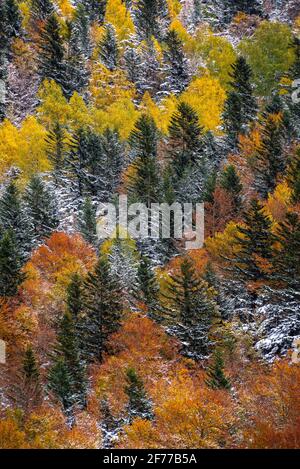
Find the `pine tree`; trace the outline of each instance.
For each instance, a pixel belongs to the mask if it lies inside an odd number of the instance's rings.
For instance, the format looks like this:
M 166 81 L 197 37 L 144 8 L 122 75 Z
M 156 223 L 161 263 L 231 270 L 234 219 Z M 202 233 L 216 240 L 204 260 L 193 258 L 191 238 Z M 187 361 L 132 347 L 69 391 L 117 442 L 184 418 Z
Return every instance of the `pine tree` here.
M 203 194 L 203 201 L 209 203 L 213 203 L 214 201 L 214 193 L 216 188 L 217 178 L 217 174 L 214 170 L 206 179 Z
M 85 354 L 88 360 L 92 361 L 97 360 L 101 361 L 106 347 L 107 340 L 112 332 L 116 332 L 120 326 L 123 312 L 121 291 L 119 286 L 115 279 L 111 276 L 109 263 L 103 254 L 99 259 L 93 271 L 89 273 L 84 283 L 83 299 L 84 311 L 84 318 L 82 328 L 84 334 L 83 339 L 85 346 Z
M 101 25 L 103 24 L 105 16 L 107 1 L 108 0 L 81 0 L 81 2 L 84 6 L 86 10 L 87 11 L 91 22 L 96 22 Z
M 80 52 L 86 59 L 90 58 L 92 51 L 92 47 L 90 33 L 90 22 L 88 13 L 85 7 L 82 3 L 79 3 L 76 8 L 73 19 L 70 26 L 71 30 L 71 36 L 70 40 L 71 44 L 71 49 L 74 49 Z
M 246 62 L 245 58 L 241 56 L 237 60 L 232 66 L 232 70 L 230 74 L 231 80 L 230 84 L 231 90 L 229 91 L 227 99 L 225 103 L 223 115 L 224 127 L 228 135 L 229 142 L 235 146 L 237 143 L 238 135 L 246 132 L 249 128 L 249 124 L 254 120 L 257 112 L 257 105 L 256 100 L 253 95 L 253 87 L 251 83 L 252 74 L 250 66 Z
M 101 163 L 98 171 L 101 171 L 102 177 L 102 184 L 105 188 L 105 192 L 107 193 L 107 199 L 109 199 L 114 194 L 115 194 L 121 182 L 122 172 L 124 167 L 125 153 L 125 149 L 123 144 L 117 131 L 107 128 L 101 137 Z
M 96 231 L 96 213 L 90 198 L 86 198 L 83 205 L 78 221 L 78 227 L 80 232 L 83 236 L 86 241 L 91 244 L 96 244 L 97 240 Z
M 188 70 L 187 72 L 188 65 L 183 50 L 183 44 L 175 30 L 170 30 L 165 39 L 166 49 L 164 52 L 165 72 L 166 76 L 165 83 L 165 90 L 169 93 L 178 94 L 182 92 L 186 87 L 188 83 L 189 79 Z
M 14 234 L 12 230 L 9 230 L 4 232 L 0 240 L 0 297 L 12 297 L 16 295 L 19 287 L 25 279 L 25 274 L 21 272 L 21 263 L 17 245 Z
M 79 316 L 83 309 L 82 288 L 83 284 L 83 280 L 78 273 L 74 273 L 71 277 L 70 282 L 67 288 L 67 296 L 66 303 L 68 312 L 70 313 L 75 323 L 79 320 Z
M 209 367 L 208 366 L 206 384 L 213 389 L 225 389 L 230 390 L 231 387 L 229 379 L 226 376 L 224 372 L 224 363 L 221 350 L 218 347 L 213 354 L 213 360 Z
M 172 163 L 177 177 L 181 176 L 188 166 L 195 164 L 200 157 L 200 153 L 202 148 L 202 144 L 203 130 L 199 123 L 198 116 L 191 106 L 183 102 L 178 105 L 178 108 L 171 118 L 169 129 L 169 136 L 170 156 L 172 159 Z
M 102 39 L 99 45 L 100 53 L 100 58 L 103 64 L 111 71 L 116 69 L 118 65 L 119 55 L 119 50 L 118 46 L 116 33 L 115 29 L 113 25 L 108 22 L 105 26 L 105 31 Z
M 37 175 L 32 177 L 26 189 L 24 197 L 26 205 L 26 210 L 32 227 L 32 233 L 33 237 L 36 241 L 40 241 L 49 236 L 58 226 L 59 222 L 57 217 L 56 202 L 53 195 L 45 186 L 41 178 Z
M 38 382 L 39 380 L 40 375 L 38 366 L 33 350 L 31 346 L 28 346 L 25 351 L 25 353 L 23 363 L 23 373 L 26 379 L 26 380 L 31 381 Z
M 38 59 L 39 63 L 38 72 L 42 79 L 51 79 L 57 82 L 63 89 L 64 93 L 67 91 L 64 88 L 66 70 L 64 58 L 64 47 L 61 35 L 59 22 L 55 14 L 48 17 L 42 30 L 39 51 L 39 55 Z
M 281 222 L 279 224 L 276 235 L 276 238 L 279 244 L 279 248 L 275 252 L 273 263 L 274 271 L 273 275 L 280 283 L 284 283 L 288 288 L 292 288 L 299 291 L 300 283 L 300 221 L 298 213 L 288 212 L 285 219 Z
M 61 404 L 66 414 L 71 414 L 74 403 L 72 384 L 72 378 L 68 369 L 68 367 L 63 357 L 58 357 L 55 362 L 51 367 L 48 374 L 48 388 L 55 396 Z
M 289 185 L 292 190 L 292 202 L 297 203 L 300 201 L 300 148 L 298 148 L 292 158 L 287 170 L 287 178 Z
M 49 159 L 53 166 L 53 172 L 56 185 L 60 182 L 64 168 L 66 163 L 67 157 L 69 150 L 69 146 L 67 143 L 66 134 L 65 130 L 62 125 L 58 122 L 53 124 L 53 129 L 50 130 L 46 138 L 46 142 L 47 146 L 46 151 Z
M 169 22 L 169 16 L 167 3 L 163 0 L 137 0 L 133 13 L 134 20 L 138 34 L 141 40 L 145 39 L 149 41 L 153 35 L 157 39 L 162 39 L 166 33 Z
M 268 193 L 273 192 L 276 186 L 278 176 L 284 172 L 286 167 L 286 159 L 283 153 L 283 135 L 284 129 L 282 124 L 281 115 L 270 115 L 266 121 L 262 133 L 262 141 L 256 153 L 254 163 L 254 169 L 256 176 L 255 184 L 258 191 L 264 198 L 267 197 Z
M 113 441 L 116 437 L 119 430 L 121 430 L 121 420 L 113 416 L 110 408 L 108 400 L 106 398 L 101 400 L 100 406 L 101 416 L 101 421 L 100 425 L 102 436 L 102 449 L 110 449 L 114 447 Z
M 150 420 L 153 418 L 152 404 L 146 393 L 143 382 L 139 376 L 134 368 L 128 368 L 126 372 L 127 384 L 125 391 L 128 397 L 129 401 L 127 407 L 128 418 L 128 422 L 131 423 L 134 419 L 138 418 Z
M 54 4 L 53 4 L 52 0 L 31 0 L 30 4 L 30 8 L 31 14 L 34 20 L 37 21 L 43 21 L 47 20 L 50 16 L 54 14 L 55 10 Z
M 238 248 L 238 252 L 235 257 L 231 260 L 235 272 L 247 280 L 258 280 L 268 278 L 268 267 L 272 259 L 273 253 L 273 245 L 275 240 L 271 231 L 272 221 L 265 215 L 263 206 L 257 199 L 252 199 L 249 210 L 245 213 L 244 220 L 244 225 L 239 225 L 235 241 Z
M 10 229 L 13 231 L 21 261 L 25 261 L 27 258 L 30 252 L 32 244 L 32 228 L 24 207 L 18 190 L 15 183 L 12 180 L 6 188 L 0 200 L 0 230 L 5 231 Z
M 241 200 L 241 194 L 243 187 L 240 181 L 239 176 L 236 171 L 235 166 L 231 165 L 228 165 L 221 174 L 220 179 L 220 183 L 221 187 L 229 193 L 232 197 L 234 204 L 236 212 L 241 208 L 242 201 Z
M 128 186 L 128 192 L 132 199 L 142 203 L 146 203 L 149 208 L 152 203 L 159 202 L 160 196 L 160 182 L 159 169 L 157 159 L 157 152 L 158 130 L 152 117 L 146 115 L 142 115 L 135 125 L 135 129 L 131 133 L 129 139 L 130 144 L 136 154 L 136 158 L 133 164 L 134 171 L 134 175 L 130 180 Z
M 217 314 L 215 303 L 208 297 L 208 286 L 197 274 L 194 266 L 191 260 L 187 256 L 181 264 L 179 274 L 174 275 L 170 275 L 167 294 L 163 294 L 170 304 L 166 311 L 167 315 L 171 318 L 172 330 L 182 342 L 182 353 L 187 356 L 195 359 L 199 359 L 207 355 L 210 345 L 209 333 L 214 318 Z
M 7 36 L 10 38 L 18 37 L 19 36 L 21 32 L 22 20 L 18 4 L 15 0 L 5 0 L 5 10 L 6 32 Z
M 134 295 L 137 300 L 142 301 L 151 309 L 157 307 L 159 286 L 158 285 L 155 274 L 152 269 L 150 260 L 146 256 L 142 256 L 138 269 L 137 274 L 137 286 L 134 290 Z

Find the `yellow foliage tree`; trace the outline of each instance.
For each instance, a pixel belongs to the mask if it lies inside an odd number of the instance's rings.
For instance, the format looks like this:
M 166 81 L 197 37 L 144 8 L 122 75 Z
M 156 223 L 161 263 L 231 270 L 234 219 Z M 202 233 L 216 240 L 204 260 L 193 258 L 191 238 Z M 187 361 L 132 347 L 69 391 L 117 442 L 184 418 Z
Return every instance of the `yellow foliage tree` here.
M 105 21 L 110 23 L 114 25 L 119 40 L 123 40 L 128 38 L 132 34 L 133 34 L 135 30 L 133 22 L 130 14 L 126 7 L 126 3 L 121 0 L 108 0 L 106 8 Z
M 186 90 L 181 96 L 181 100 L 192 106 L 198 114 L 200 123 L 205 129 L 220 133 L 221 117 L 224 104 L 226 98 L 226 94 L 218 79 L 210 76 L 203 76 L 192 81 L 188 88 Z

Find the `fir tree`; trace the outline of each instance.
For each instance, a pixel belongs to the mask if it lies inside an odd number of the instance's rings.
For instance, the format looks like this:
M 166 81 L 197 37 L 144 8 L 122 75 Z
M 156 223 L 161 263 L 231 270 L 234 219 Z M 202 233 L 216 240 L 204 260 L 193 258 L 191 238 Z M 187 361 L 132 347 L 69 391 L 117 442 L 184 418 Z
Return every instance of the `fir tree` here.
M 5 0 L 5 13 L 6 29 L 6 33 L 7 35 L 10 39 L 19 36 L 21 32 L 22 20 L 18 4 L 15 0 Z
M 249 210 L 245 213 L 244 220 L 244 226 L 239 224 L 235 242 L 238 247 L 238 252 L 235 257 L 231 260 L 235 271 L 245 279 L 259 280 L 268 277 L 268 266 L 272 259 L 273 251 L 274 237 L 271 232 L 271 228 L 272 224 L 270 219 L 264 213 L 264 209 L 261 203 L 257 200 L 253 198 Z
M 188 83 L 189 79 L 187 70 L 188 66 L 183 50 L 183 46 L 182 42 L 179 38 L 175 30 L 171 30 L 167 35 L 165 39 L 166 49 L 164 52 L 165 72 L 166 76 L 165 83 L 165 90 L 169 93 L 178 94 L 182 92 L 186 87 Z
M 86 241 L 91 244 L 96 244 L 97 239 L 96 232 L 96 213 L 90 198 L 86 198 L 83 205 L 78 221 L 78 227 L 80 232 L 83 236 Z
M 27 186 L 24 198 L 26 205 L 26 209 L 32 228 L 32 233 L 33 237 L 36 241 L 40 241 L 49 236 L 58 226 L 59 222 L 57 216 L 55 196 L 44 186 L 42 179 L 38 176 L 33 176 Z
M 221 187 L 229 193 L 232 197 L 234 204 L 236 212 L 241 208 L 241 194 L 243 187 L 240 181 L 240 179 L 236 171 L 235 166 L 229 164 L 224 170 L 220 177 L 220 183 Z
M 262 132 L 262 141 L 256 153 L 254 163 L 254 169 L 256 176 L 255 184 L 257 189 L 262 196 L 265 197 L 276 188 L 277 177 L 284 172 L 286 165 L 286 160 L 283 153 L 283 135 L 284 129 L 282 123 L 281 117 L 276 115 L 270 115 L 266 122 Z
M 23 373 L 26 379 L 26 380 L 31 381 L 38 382 L 39 380 L 40 375 L 38 365 L 36 360 L 35 355 L 31 346 L 28 346 L 25 351 L 23 363 Z
M 96 22 L 101 25 L 103 24 L 105 16 L 107 1 L 108 0 L 81 0 L 81 2 L 84 6 L 89 16 L 91 22 Z
M 287 178 L 289 185 L 292 190 L 292 201 L 297 204 L 300 200 L 300 148 L 296 150 L 296 151 L 292 158 L 287 170 Z
M 102 436 L 102 449 L 110 449 L 114 447 L 113 442 L 116 435 L 121 428 L 121 422 L 119 418 L 114 417 L 111 411 L 109 403 L 107 399 L 102 399 L 100 405 L 101 417 L 101 421 L 100 425 Z
M 200 153 L 202 148 L 202 142 L 203 130 L 199 123 L 198 116 L 191 106 L 183 102 L 178 105 L 178 108 L 171 118 L 169 129 L 169 134 L 170 156 L 172 159 L 172 163 L 177 177 L 181 176 L 188 166 L 195 164 L 200 157 Z
M 38 72 L 42 79 L 51 79 L 57 82 L 62 88 L 64 92 L 68 91 L 64 89 L 65 76 L 66 70 L 64 59 L 64 47 L 61 35 L 59 22 L 55 14 L 51 14 L 46 21 L 45 25 L 42 30 L 39 51 L 39 55 L 38 59 L 39 63 Z
M 255 118 L 257 111 L 257 106 L 256 101 L 253 95 L 253 89 L 251 82 L 252 72 L 244 57 L 238 57 L 237 61 L 232 66 L 232 71 L 230 74 L 231 79 L 230 86 L 231 90 L 229 91 L 227 99 L 225 103 L 224 111 L 223 115 L 224 127 L 228 135 L 229 140 L 233 145 L 237 145 L 238 135 L 245 133 L 248 129 L 250 124 Z
M 162 39 L 166 33 L 169 21 L 169 16 L 167 3 L 163 0 L 137 0 L 133 13 L 136 29 L 141 40 L 145 39 L 149 41 L 153 35 L 157 39 Z
M 92 47 L 90 33 L 90 24 L 89 17 L 87 11 L 85 7 L 82 3 L 79 3 L 75 11 L 73 20 L 70 26 L 71 30 L 71 36 L 70 40 L 71 44 L 71 50 L 76 50 L 80 52 L 86 59 L 91 57 Z
M 53 124 L 53 129 L 49 131 L 48 135 L 46 138 L 46 145 L 47 143 L 46 152 L 48 157 L 53 166 L 53 172 L 56 185 L 60 182 L 64 168 L 66 163 L 67 157 L 69 150 L 69 146 L 67 143 L 65 130 L 62 125 L 58 122 Z
M 74 191 L 79 197 L 83 196 L 86 190 L 89 178 L 86 170 L 90 159 L 89 151 L 88 151 L 90 142 L 89 137 L 90 134 L 83 129 L 79 129 L 76 134 L 73 135 L 71 144 L 70 145 L 70 150 L 67 156 L 66 161 L 66 170 L 69 174 L 69 178 L 73 181 Z
M 276 235 L 276 238 L 279 244 L 279 248 L 276 249 L 273 261 L 274 271 L 273 275 L 280 283 L 284 283 L 287 287 L 299 290 L 300 284 L 300 221 L 298 213 L 288 212 L 285 219 L 281 222 L 279 224 Z
M 39 21 L 43 21 L 47 20 L 50 16 L 54 14 L 55 10 L 54 4 L 53 4 L 52 0 L 31 0 L 30 4 L 31 3 L 30 7 L 31 14 L 34 20 Z
M 150 260 L 146 256 L 142 256 L 138 269 L 137 274 L 137 285 L 134 291 L 134 295 L 137 300 L 143 302 L 151 309 L 156 307 L 158 302 L 158 295 L 159 287 L 156 278 L 155 273 L 153 272 Z
M 209 203 L 213 203 L 214 201 L 214 194 L 216 187 L 217 179 L 217 175 L 215 171 L 214 171 L 206 178 L 203 194 L 203 201 Z
M 17 245 L 14 234 L 12 230 L 9 230 L 4 232 L 0 240 L 0 297 L 12 297 L 16 295 L 19 287 L 25 279 L 25 274 L 21 272 L 21 263 Z
M 66 414 L 71 414 L 74 403 L 72 384 L 72 378 L 67 365 L 63 357 L 58 357 L 54 363 L 51 367 L 48 374 L 48 389 L 53 392 L 54 395 L 58 400 L 61 404 Z
M 101 169 L 102 179 L 102 185 L 104 186 L 108 199 L 116 192 L 121 182 L 122 171 L 124 166 L 125 152 L 124 146 L 117 131 L 107 128 L 101 137 L 101 162 L 99 172 Z
M 0 200 L 0 229 L 3 231 L 11 229 L 13 231 L 17 245 L 18 252 L 19 252 L 21 261 L 25 261 L 30 252 L 32 244 L 32 231 L 30 221 L 24 209 L 20 195 L 15 183 L 12 181 L 6 188 Z
M 126 372 L 127 384 L 125 391 L 128 397 L 129 401 L 127 407 L 128 418 L 128 422 L 131 423 L 134 419 L 138 418 L 150 420 L 153 418 L 152 406 L 151 402 L 146 393 L 143 382 L 136 372 L 135 368 L 128 368 Z
M 129 141 L 136 154 L 136 158 L 133 164 L 134 171 L 134 175 L 130 180 L 128 186 L 128 191 L 133 200 L 143 203 L 146 203 L 149 208 L 151 203 L 159 202 L 160 194 L 160 182 L 159 169 L 157 159 L 157 151 L 158 131 L 153 118 L 146 115 L 142 115 L 136 124 L 134 130 L 130 133 Z
M 229 390 L 231 387 L 229 379 L 226 376 L 224 372 L 224 363 L 221 350 L 217 348 L 214 353 L 212 362 L 208 368 L 207 375 L 206 384 L 213 389 L 225 389 Z
M 102 39 L 99 45 L 100 53 L 100 58 L 103 64 L 111 71 L 115 70 L 118 66 L 119 52 L 117 40 L 116 33 L 115 29 L 113 25 L 108 22 L 105 26 L 105 31 Z
M 89 273 L 84 283 L 83 300 L 84 309 L 83 332 L 83 339 L 85 346 L 85 354 L 88 360 L 102 360 L 103 353 L 106 349 L 107 341 L 111 333 L 116 332 L 120 326 L 122 318 L 122 309 L 121 290 L 116 280 L 112 277 L 108 260 L 102 255 L 99 259 L 93 271 Z
M 82 312 L 83 308 L 82 289 L 83 283 L 82 279 L 78 273 L 74 273 L 71 277 L 70 283 L 68 284 L 67 291 L 67 297 L 66 301 L 67 309 L 70 313 L 75 323 L 78 321 L 80 313 Z
M 187 356 L 197 359 L 207 355 L 210 345 L 209 333 L 213 320 L 217 313 L 215 303 L 208 297 L 208 286 L 197 274 L 194 266 L 192 262 L 189 258 L 185 258 L 181 265 L 179 274 L 171 275 L 168 284 L 168 293 L 163 295 L 170 303 L 167 313 L 170 317 L 173 324 L 172 330 L 182 342 L 182 352 Z

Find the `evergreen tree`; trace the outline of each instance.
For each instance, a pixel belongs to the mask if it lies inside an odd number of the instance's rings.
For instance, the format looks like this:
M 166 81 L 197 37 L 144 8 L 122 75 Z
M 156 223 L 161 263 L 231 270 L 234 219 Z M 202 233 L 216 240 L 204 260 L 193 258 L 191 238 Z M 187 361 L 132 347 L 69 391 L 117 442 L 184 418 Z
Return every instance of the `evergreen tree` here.
M 135 129 L 131 133 L 129 139 L 130 144 L 136 154 L 136 158 L 133 164 L 134 174 L 130 180 L 128 186 L 128 192 L 132 199 L 142 203 L 146 203 L 149 208 L 151 203 L 159 202 L 160 196 L 160 184 L 159 169 L 157 159 L 157 152 L 158 130 L 152 117 L 146 115 L 142 115 L 135 125 Z
M 121 424 L 120 419 L 113 416 L 107 399 L 102 399 L 100 404 L 101 416 L 101 422 L 100 426 L 102 435 L 102 449 L 110 449 L 114 447 L 113 441 L 117 434 L 121 429 Z
M 50 16 L 54 14 L 55 10 L 54 4 L 53 4 L 52 0 L 31 0 L 30 3 L 30 8 L 31 14 L 34 20 L 37 21 L 43 21 L 47 20 Z
M 166 33 L 169 22 L 169 16 L 167 3 L 163 0 L 137 0 L 133 13 L 135 23 L 137 32 L 141 40 L 145 39 L 149 41 L 153 35 L 157 39 L 162 39 Z
M 158 295 L 159 287 L 156 278 L 155 274 L 152 269 L 150 260 L 146 256 L 142 256 L 138 269 L 137 274 L 137 285 L 134 291 L 134 295 L 137 300 L 142 301 L 151 309 L 156 307 L 158 302 Z
M 202 149 L 203 139 L 202 141 L 203 130 L 199 123 L 198 116 L 191 106 L 183 102 L 178 105 L 178 108 L 171 118 L 169 129 L 169 134 L 170 156 L 172 159 L 172 164 L 177 177 L 181 176 L 189 165 L 193 165 L 200 157 L 200 153 Z
M 208 368 L 207 373 L 207 377 L 206 384 L 213 389 L 225 389 L 229 390 L 231 387 L 229 379 L 226 376 L 224 372 L 224 363 L 221 350 L 217 348 L 214 353 L 212 362 Z
M 245 133 L 248 129 L 250 124 L 255 118 L 257 111 L 257 107 L 256 100 L 253 95 L 253 88 L 251 82 L 252 74 L 251 69 L 244 58 L 245 57 L 238 57 L 237 61 L 232 65 L 230 88 L 225 105 L 223 115 L 224 127 L 228 136 L 229 142 L 235 146 L 237 143 L 238 135 Z
M 105 189 L 108 200 L 116 192 L 121 182 L 122 172 L 124 166 L 125 152 L 124 144 L 122 142 L 117 131 L 107 128 L 101 137 L 101 162 L 99 170 L 102 175 L 102 185 Z M 92 175 L 93 171 L 91 171 Z
M 115 70 L 118 65 L 119 56 L 119 52 L 117 40 L 116 33 L 115 29 L 113 25 L 108 22 L 105 26 L 105 31 L 102 39 L 99 45 L 100 51 L 100 58 L 103 64 L 111 71 Z
M 5 0 L 5 13 L 6 29 L 6 33 L 7 35 L 10 39 L 19 36 L 21 32 L 22 20 L 18 4 L 15 0 Z
M 300 148 L 298 148 L 292 158 L 287 170 L 287 178 L 289 185 L 292 190 L 292 202 L 297 203 L 300 201 Z
M 83 331 L 83 339 L 85 346 L 85 354 L 88 360 L 102 360 L 103 353 L 106 349 L 106 344 L 110 334 L 117 331 L 120 326 L 122 315 L 122 300 L 120 287 L 111 274 L 108 260 L 102 255 L 99 259 L 93 271 L 89 273 L 84 283 L 83 299 L 84 311 L 84 316 L 82 329 Z
M 249 210 L 245 213 L 244 220 L 244 225 L 239 225 L 235 241 L 238 247 L 238 252 L 231 261 L 235 271 L 244 278 L 248 280 L 258 280 L 266 278 L 268 275 L 265 270 L 272 259 L 273 251 L 274 237 L 271 231 L 272 224 L 270 219 L 265 215 L 263 206 L 257 199 L 252 199 Z
M 68 367 L 63 357 L 58 357 L 54 363 L 51 367 L 48 374 L 48 389 L 53 392 L 55 396 L 61 404 L 65 412 L 70 415 L 72 412 L 72 408 L 74 404 L 73 392 L 72 385 L 72 378 L 69 371 Z
M 44 186 L 42 179 L 38 176 L 33 176 L 30 181 L 27 187 L 24 198 L 26 205 L 26 209 L 32 228 L 32 233 L 33 237 L 36 241 L 40 241 L 49 236 L 58 226 L 59 222 L 57 217 L 56 202 L 52 193 Z
M 91 57 L 92 47 L 90 33 L 90 22 L 88 13 L 85 7 L 82 3 L 79 3 L 76 8 L 73 19 L 70 26 L 71 30 L 71 36 L 70 40 L 71 44 L 71 50 L 77 50 L 87 59 Z
M 81 2 L 84 6 L 86 10 L 87 11 L 91 22 L 96 22 L 102 25 L 104 21 L 105 15 L 106 10 L 107 0 L 81 0 Z
M 283 134 L 284 130 L 280 116 L 274 115 L 270 115 L 266 122 L 262 132 L 262 141 L 256 153 L 254 163 L 254 169 L 256 176 L 255 184 L 258 191 L 263 197 L 267 197 L 268 193 L 273 192 L 276 186 L 278 176 L 284 172 L 286 165 L 286 159 L 283 153 Z
M 58 122 L 53 124 L 53 129 L 49 131 L 46 141 L 47 146 L 46 151 L 49 159 L 53 166 L 53 172 L 56 185 L 60 182 L 64 168 L 66 163 L 67 157 L 69 150 L 69 145 L 67 144 L 66 135 L 65 131 L 62 125 Z
M 276 235 L 276 238 L 279 244 L 279 248 L 275 252 L 273 262 L 275 279 L 282 283 L 282 282 L 289 288 L 293 288 L 299 291 L 300 283 L 300 221 L 298 213 L 288 212 L 285 219 L 281 222 L 279 224 Z
M 134 419 L 138 418 L 150 420 L 153 418 L 152 406 L 151 402 L 146 393 L 143 382 L 136 372 L 135 368 L 128 368 L 126 372 L 127 384 L 125 390 L 129 400 L 127 407 L 128 418 L 128 422 L 131 423 Z
M 203 194 L 203 201 L 209 203 L 213 203 L 214 201 L 214 194 L 216 187 L 217 179 L 217 175 L 215 171 L 214 171 L 206 178 Z
M 165 83 L 165 90 L 169 93 L 178 94 L 182 92 L 186 87 L 188 83 L 189 79 L 187 68 L 188 68 L 187 60 L 184 55 L 182 42 L 179 38 L 175 30 L 170 30 L 165 39 L 166 49 L 164 52 L 165 72 L 166 76 Z
M 189 258 L 185 258 L 181 265 L 179 274 L 171 275 L 168 284 L 168 293 L 162 295 L 171 303 L 166 312 L 171 319 L 172 326 L 170 330 L 175 333 L 182 343 L 182 351 L 184 355 L 196 359 L 200 359 L 207 355 L 210 347 L 209 333 L 213 320 L 217 313 L 215 303 L 208 297 L 208 286 L 197 274 L 194 266 L 192 262 Z
M 12 297 L 16 295 L 21 284 L 25 279 L 25 275 L 21 271 L 21 265 L 20 256 L 18 250 L 17 244 L 12 229 L 4 232 L 0 240 L 0 297 Z
M 2 40 L 1 33 L 0 34 L 0 123 L 4 120 L 6 116 L 7 96 L 7 60 L 4 45 L 3 46 L 4 40 Z M 0 19 L 1 17 L 1 9 L 0 11 Z M 0 24 L 0 29 L 1 27 L 1 22 Z
M 74 191 L 79 197 L 83 196 L 86 190 L 89 179 L 89 175 L 87 173 L 87 168 L 90 158 L 89 150 L 90 146 L 90 133 L 85 131 L 85 129 L 79 129 L 76 134 L 73 135 L 69 153 L 68 154 L 66 160 L 66 169 L 69 175 L 69 177 L 73 182 L 74 187 Z M 95 153 L 93 151 L 93 156 Z
M 18 190 L 15 183 L 12 181 L 6 188 L 0 200 L 0 230 L 5 231 L 10 229 L 13 231 L 21 261 L 25 261 L 31 249 L 32 241 L 32 232 L 31 225 L 25 210 Z
M 236 212 L 241 208 L 242 201 L 241 200 L 241 194 L 243 187 L 240 181 L 239 176 L 236 171 L 235 166 L 231 165 L 228 165 L 221 174 L 220 179 L 220 183 L 221 187 L 229 193 L 232 197 L 234 204 Z
M 64 87 L 66 70 L 64 58 L 64 47 L 61 35 L 59 22 L 55 14 L 48 17 L 42 30 L 39 51 L 39 55 L 38 59 L 39 63 L 38 72 L 42 79 L 51 79 L 57 82 L 62 88 L 65 94 L 67 90 Z
M 67 297 L 66 301 L 67 309 L 71 315 L 75 323 L 78 321 L 80 313 L 82 312 L 83 308 L 82 289 L 83 283 L 82 279 L 78 273 L 74 273 L 71 277 L 70 283 L 68 284 L 67 291 Z
M 26 380 L 31 381 L 38 382 L 39 380 L 40 375 L 38 366 L 33 350 L 31 346 L 28 346 L 25 351 L 25 353 L 23 363 L 23 373 L 26 379 Z
M 79 230 L 83 236 L 86 241 L 91 244 L 96 244 L 97 239 L 96 232 L 96 213 L 90 198 L 86 198 L 83 205 L 78 221 L 78 226 Z

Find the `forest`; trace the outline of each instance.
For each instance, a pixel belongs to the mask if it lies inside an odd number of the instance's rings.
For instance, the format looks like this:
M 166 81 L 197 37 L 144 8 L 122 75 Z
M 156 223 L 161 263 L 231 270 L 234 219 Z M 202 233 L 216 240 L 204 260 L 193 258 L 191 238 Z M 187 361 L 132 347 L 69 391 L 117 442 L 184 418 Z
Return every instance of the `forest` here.
M 0 365 L 0 449 L 300 449 L 300 3 L 293 0 L 0 0 L 0 339 L 2 346 Z M 204 247 L 188 250 L 172 230 L 169 238 L 131 238 L 119 219 L 115 236 L 98 239 L 101 207 L 108 203 L 116 205 L 120 195 L 126 195 L 131 204 L 204 204 Z

